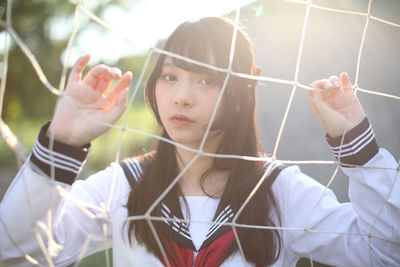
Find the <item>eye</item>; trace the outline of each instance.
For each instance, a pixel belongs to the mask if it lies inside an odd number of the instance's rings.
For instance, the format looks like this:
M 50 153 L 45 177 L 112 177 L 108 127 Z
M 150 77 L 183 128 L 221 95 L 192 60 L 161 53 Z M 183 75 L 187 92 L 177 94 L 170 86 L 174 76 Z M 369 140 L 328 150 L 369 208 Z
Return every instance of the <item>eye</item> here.
M 162 75 L 162 77 L 164 80 L 172 82 L 177 80 L 177 76 L 172 74 L 164 74 L 166 75 Z
M 212 78 L 206 78 L 199 80 L 199 83 L 202 85 L 207 86 L 209 87 L 218 85 L 218 81 L 216 79 Z

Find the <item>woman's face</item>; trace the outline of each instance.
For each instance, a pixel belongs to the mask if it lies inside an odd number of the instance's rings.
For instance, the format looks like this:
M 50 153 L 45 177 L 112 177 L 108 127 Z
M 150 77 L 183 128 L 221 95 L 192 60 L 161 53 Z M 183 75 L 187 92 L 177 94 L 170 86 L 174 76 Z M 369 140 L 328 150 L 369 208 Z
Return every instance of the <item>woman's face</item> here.
M 208 74 L 190 72 L 175 66 L 171 57 L 166 57 L 162 68 L 161 75 L 156 84 L 155 92 L 158 110 L 161 121 L 166 131 L 173 141 L 195 148 L 198 148 L 204 135 L 206 129 L 209 123 L 221 89 L 221 82 Z M 207 144 L 212 140 L 218 140 L 217 136 L 220 131 L 215 130 L 211 130 L 207 139 Z M 214 121 L 214 125 L 219 122 L 220 107 Z

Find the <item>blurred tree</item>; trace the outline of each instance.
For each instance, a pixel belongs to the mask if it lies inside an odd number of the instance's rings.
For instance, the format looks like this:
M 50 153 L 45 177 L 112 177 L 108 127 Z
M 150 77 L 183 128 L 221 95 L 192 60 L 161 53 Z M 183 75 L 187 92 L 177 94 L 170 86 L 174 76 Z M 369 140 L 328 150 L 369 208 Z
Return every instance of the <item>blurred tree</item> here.
M 53 42 L 47 32 L 46 21 L 53 16 L 69 16 L 73 11 L 73 5 L 67 2 L 41 1 L 13 1 L 12 16 L 12 26 L 17 33 L 30 49 L 39 62 L 50 83 L 57 88 L 62 67 L 60 59 L 61 54 L 66 45 L 66 40 Z M 40 82 L 29 61 L 16 44 L 13 44 L 9 51 L 9 66 L 7 78 L 7 89 L 5 93 L 5 100 L 3 114 L 3 119 L 7 122 L 20 122 L 28 118 L 30 119 L 37 120 L 49 118 L 49 113 L 53 108 L 55 97 L 50 94 Z
M 73 21 L 75 5 L 70 1 L 34 0 L 18 0 L 12 1 L 12 27 L 35 56 L 50 83 L 57 88 L 59 84 L 63 67 L 62 62 L 62 57 L 65 52 Z M 2 115 L 2 119 L 9 125 L 11 129 L 30 150 L 39 128 L 45 121 L 51 119 L 56 101 L 56 96 L 50 93 L 45 86 L 41 83 L 30 62 L 15 42 L 12 42 L 9 51 L 8 73 L 6 79 L 6 88 Z M 125 1 L 117 0 L 102 0 L 100 1 L 84 1 L 85 7 L 101 17 L 105 10 L 113 3 L 123 9 Z M 123 70 L 130 70 L 136 73 L 140 73 L 146 57 L 139 55 L 121 59 L 115 64 Z M 0 166 L 16 165 L 12 153 L 3 142 L 0 146 Z M 81 14 L 80 29 L 84 29 L 90 26 L 100 32 L 107 30 Z M 68 25 L 66 34 L 58 32 L 57 25 Z M 137 96 L 139 104 L 143 104 L 143 92 Z M 0 8 L 5 11 L 6 7 L 6 1 L 1 1 Z M 1 20 L 5 20 L 6 14 L 0 11 Z M 1 33 L 6 29 L 0 28 Z M 85 33 L 78 32 L 78 36 Z M 1 56 L 4 51 L 0 51 Z M 136 80 L 138 75 L 134 75 Z

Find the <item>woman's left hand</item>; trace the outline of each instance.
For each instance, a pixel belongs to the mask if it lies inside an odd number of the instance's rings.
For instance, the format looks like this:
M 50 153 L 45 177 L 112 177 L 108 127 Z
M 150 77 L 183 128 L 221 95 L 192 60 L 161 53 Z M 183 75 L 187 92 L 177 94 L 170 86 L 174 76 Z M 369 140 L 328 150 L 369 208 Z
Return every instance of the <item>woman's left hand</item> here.
M 340 78 L 336 76 L 332 76 L 328 79 L 314 81 L 310 86 L 316 90 L 308 90 L 307 93 L 308 99 L 313 113 L 317 120 L 322 126 L 330 137 L 337 137 L 342 135 L 358 125 L 366 116 L 357 96 L 354 92 L 351 82 L 347 73 L 341 73 Z

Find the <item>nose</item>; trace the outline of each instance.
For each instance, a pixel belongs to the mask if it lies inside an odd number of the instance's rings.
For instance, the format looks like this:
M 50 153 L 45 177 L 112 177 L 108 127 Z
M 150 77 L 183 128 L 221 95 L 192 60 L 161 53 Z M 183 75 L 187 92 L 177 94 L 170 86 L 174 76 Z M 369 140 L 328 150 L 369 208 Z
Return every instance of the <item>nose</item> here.
M 189 81 L 181 81 L 176 85 L 177 87 L 175 93 L 174 102 L 175 106 L 182 108 L 187 108 L 192 107 L 194 103 L 194 99 L 192 90 L 193 84 Z

